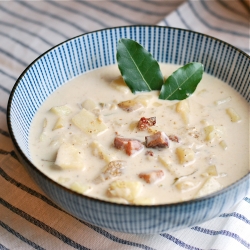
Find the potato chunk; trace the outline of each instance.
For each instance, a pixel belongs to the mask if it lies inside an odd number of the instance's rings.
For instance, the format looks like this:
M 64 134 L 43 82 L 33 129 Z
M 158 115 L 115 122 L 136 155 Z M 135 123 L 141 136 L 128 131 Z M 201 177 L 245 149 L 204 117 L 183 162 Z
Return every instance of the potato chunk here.
M 154 198 L 150 197 L 139 197 L 135 199 L 134 202 L 135 204 L 140 205 L 153 205 L 155 202 Z
M 84 132 L 88 134 L 98 134 L 105 131 L 107 128 L 107 126 L 91 112 L 83 108 L 80 112 L 75 115 L 72 119 L 73 124 L 83 131 Z
M 205 134 L 206 135 L 205 140 L 210 141 L 212 141 L 217 138 L 218 139 L 220 139 L 223 135 L 223 128 L 224 127 L 220 126 L 209 125 L 204 128 Z
M 189 123 L 189 118 L 190 110 L 189 103 L 187 99 L 186 99 L 184 100 L 183 100 L 177 103 L 176 106 L 176 110 L 181 116 L 184 122 L 187 124 Z
M 181 191 L 187 191 L 191 189 L 195 186 L 194 182 L 190 181 L 181 181 L 183 182 L 178 182 L 175 184 L 176 188 L 180 190 Z
M 152 98 L 152 95 L 139 95 L 133 99 L 135 100 L 135 101 L 142 104 L 143 106 L 147 107 Z
M 60 117 L 59 117 L 55 124 L 53 128 L 53 130 L 59 129 L 64 127 L 64 120 Z
M 81 104 L 82 108 L 83 108 L 89 111 L 91 111 L 95 109 L 96 107 L 97 109 L 97 105 L 93 100 L 89 99 L 87 99 Z
M 79 183 L 80 182 L 74 182 L 70 185 L 70 189 L 76 192 L 83 194 L 87 192 L 90 188 L 88 185 Z
M 130 202 L 133 202 L 136 197 L 138 196 L 142 189 L 142 183 L 137 181 L 129 181 L 117 180 L 110 183 L 108 190 L 108 194 L 111 196 L 119 198 L 122 198 Z
M 212 177 L 208 177 L 208 178 L 200 189 L 196 195 L 196 199 L 197 198 L 210 194 L 219 190 L 222 188 L 220 184 L 216 179 Z
M 210 165 L 206 171 L 210 176 L 218 176 L 218 174 L 217 169 L 215 165 L 211 165 L 211 167 Z
M 84 161 L 83 152 L 79 151 L 80 150 L 71 144 L 67 143 L 63 143 L 59 148 L 58 150 L 56 159 L 55 164 L 63 169 L 83 169 L 84 165 Z
M 173 165 L 171 160 L 165 157 L 163 157 L 159 155 L 158 157 L 158 161 L 171 173 L 174 177 L 179 178 L 177 177 L 181 176 L 181 171 L 177 171 L 179 170 L 175 167 Z
M 69 115 L 71 112 L 70 106 L 69 108 L 67 105 L 63 105 L 61 106 L 56 106 L 51 108 L 50 111 L 54 113 L 59 116 L 62 116 Z
M 91 146 L 93 150 L 94 151 L 92 151 L 94 155 L 99 157 L 99 158 L 104 160 L 104 161 L 108 163 L 114 159 L 113 155 L 112 155 L 106 151 L 104 147 L 96 141 L 93 141 L 91 144 Z
M 143 107 L 143 105 L 139 102 L 135 100 L 129 100 L 125 101 L 118 103 L 118 106 L 122 109 L 127 112 L 132 112 L 139 109 Z
M 238 122 L 242 119 L 241 118 L 237 112 L 232 108 L 228 108 L 227 110 L 226 108 L 226 111 L 230 118 L 232 122 Z
M 111 82 L 110 85 L 111 87 L 125 94 L 127 94 L 129 92 L 129 88 L 124 81 L 122 77 L 123 76 L 120 76 L 118 77 Z
M 176 153 L 178 157 L 179 161 L 180 164 L 184 164 L 192 161 L 195 159 L 195 154 L 193 150 L 189 148 L 185 148 L 179 147 L 177 148 L 176 149 Z

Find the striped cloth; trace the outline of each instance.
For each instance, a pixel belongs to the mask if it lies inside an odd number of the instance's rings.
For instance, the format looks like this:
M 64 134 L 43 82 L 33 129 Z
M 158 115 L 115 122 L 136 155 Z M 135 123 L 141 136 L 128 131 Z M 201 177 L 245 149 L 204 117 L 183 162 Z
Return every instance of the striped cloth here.
M 202 224 L 175 232 L 152 235 L 138 235 L 119 233 L 93 226 L 75 218 L 63 211 L 50 201 L 30 178 L 17 159 L 12 146 L 6 123 L 6 108 L 10 91 L 17 78 L 29 63 L 46 50 L 68 38 L 93 30 L 115 26 L 138 24 L 154 24 L 165 25 L 193 30 L 212 35 L 228 42 L 249 53 L 249 30 L 250 12 L 248 0 L 229 1 L 231 0 L 197 1 L 182 2 L 184 0 L 162 1 L 119 1 L 50 2 L 9 2 L 0 2 L 0 184 L 0 249 L 85 249 L 108 250 L 155 249 L 159 250 L 198 249 L 220 249 L 233 250 L 250 249 L 250 194 L 234 207 L 218 217 Z

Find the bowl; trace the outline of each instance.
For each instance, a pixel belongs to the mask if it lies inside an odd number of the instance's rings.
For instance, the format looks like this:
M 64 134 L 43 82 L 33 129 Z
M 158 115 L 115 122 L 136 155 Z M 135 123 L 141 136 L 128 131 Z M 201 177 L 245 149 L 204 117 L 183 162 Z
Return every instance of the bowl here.
M 160 62 L 183 65 L 191 61 L 201 62 L 204 66 L 206 72 L 224 81 L 236 90 L 249 102 L 250 98 L 249 91 L 249 85 L 250 75 L 246 73 L 250 66 L 250 57 L 246 54 L 233 46 L 215 38 L 199 33 L 176 28 L 153 26 L 125 26 L 105 29 L 84 34 L 68 40 L 54 47 L 43 54 L 28 66 L 15 83 L 9 98 L 7 114 L 7 123 L 17 156 L 30 175 L 50 199 L 65 211 L 82 220 L 91 224 L 116 231 L 128 233 L 142 233 L 151 234 L 177 230 L 201 223 L 217 216 L 230 208 L 245 197 L 250 187 L 249 174 L 222 190 L 198 199 L 166 205 L 134 205 L 118 204 L 100 200 L 83 195 L 70 190 L 55 182 L 38 170 L 32 163 L 29 147 L 29 133 L 32 120 L 38 109 L 49 95 L 59 87 L 71 79 L 85 72 L 107 65 L 116 64 L 116 46 L 119 38 L 130 38 L 138 42 L 153 54 L 154 58 Z

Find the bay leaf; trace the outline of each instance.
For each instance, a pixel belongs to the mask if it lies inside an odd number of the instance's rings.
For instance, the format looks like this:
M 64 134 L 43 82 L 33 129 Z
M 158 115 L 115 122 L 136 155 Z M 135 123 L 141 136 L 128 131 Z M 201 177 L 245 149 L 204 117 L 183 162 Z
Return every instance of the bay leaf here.
M 181 67 L 174 72 L 167 78 L 165 82 L 162 86 L 159 97 L 159 99 L 168 100 L 183 100 L 190 96 L 195 90 L 199 82 L 201 81 L 204 69 L 203 65 L 200 63 L 196 62 L 192 62 L 187 64 L 182 67 Z
M 160 90 L 164 82 L 162 72 L 161 74 L 160 68 L 158 63 L 149 52 L 138 43 L 130 39 L 123 38 L 119 40 L 117 47 L 117 57 L 118 67 L 125 82 L 132 92 L 134 93 L 151 91 L 152 90 Z

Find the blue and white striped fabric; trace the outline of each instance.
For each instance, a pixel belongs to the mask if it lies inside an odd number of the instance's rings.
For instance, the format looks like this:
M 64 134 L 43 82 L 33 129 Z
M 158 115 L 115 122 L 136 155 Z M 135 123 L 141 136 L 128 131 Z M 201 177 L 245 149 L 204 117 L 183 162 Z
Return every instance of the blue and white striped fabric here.
M 179 6 L 183 1 L 158 2 L 149 1 L 117 2 L 0 2 L 0 184 L 0 249 L 93 249 L 102 250 L 119 249 L 123 250 L 138 249 L 176 250 L 181 249 L 212 249 L 239 250 L 250 249 L 250 192 L 239 204 L 217 218 L 191 228 L 169 233 L 157 235 L 139 235 L 119 233 L 94 226 L 75 218 L 63 211 L 50 201 L 30 178 L 17 159 L 10 141 L 5 118 L 7 102 L 10 91 L 15 81 L 28 64 L 46 50 L 68 38 L 81 34 L 85 32 L 107 27 L 134 24 L 153 24 L 166 25 L 194 30 L 214 36 L 226 41 L 249 53 L 249 25 L 250 9 L 249 2 L 244 0 L 234 1 L 192 1 L 186 2 Z M 167 15 L 171 10 L 171 14 Z

